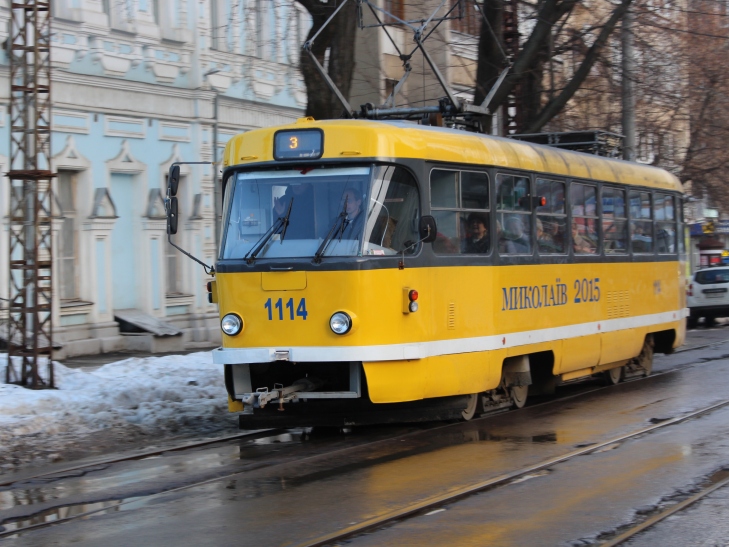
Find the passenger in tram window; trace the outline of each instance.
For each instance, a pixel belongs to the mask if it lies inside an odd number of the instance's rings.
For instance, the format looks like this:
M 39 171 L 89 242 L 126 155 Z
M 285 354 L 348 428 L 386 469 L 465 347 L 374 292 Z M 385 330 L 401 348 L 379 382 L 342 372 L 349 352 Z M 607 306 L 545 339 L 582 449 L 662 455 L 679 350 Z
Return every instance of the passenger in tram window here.
M 505 239 L 512 244 L 511 247 L 514 250 L 506 252 L 512 252 L 518 254 L 522 254 L 531 252 L 529 236 L 524 228 L 524 224 L 520 216 L 513 215 L 507 219 L 504 234 Z
M 564 252 L 563 236 L 560 232 L 560 226 L 557 219 L 552 217 L 545 217 L 542 219 L 536 218 L 536 232 L 538 249 L 542 253 L 560 253 Z
M 631 231 L 632 235 L 631 236 L 633 251 L 636 252 L 648 253 L 653 252 L 653 242 L 651 233 L 652 223 L 649 221 L 634 221 L 630 223 L 632 227 Z
M 576 254 L 595 254 L 595 246 L 586 236 L 580 233 L 580 226 L 577 222 L 573 220 L 572 225 L 572 239 L 573 249 Z
M 279 198 L 274 198 L 274 204 L 272 217 L 272 221 L 287 214 L 292 197 L 294 201 L 289 219 L 289 226 L 287 230 L 287 237 L 294 239 L 309 239 L 315 237 L 314 207 L 314 192 L 311 184 L 307 183 L 291 184 L 287 186 L 284 195 Z
M 465 249 L 465 254 L 485 254 L 489 252 L 489 239 L 488 218 L 486 215 L 478 213 L 471 213 L 468 217 L 467 225 L 468 231 L 468 236 L 466 240 Z

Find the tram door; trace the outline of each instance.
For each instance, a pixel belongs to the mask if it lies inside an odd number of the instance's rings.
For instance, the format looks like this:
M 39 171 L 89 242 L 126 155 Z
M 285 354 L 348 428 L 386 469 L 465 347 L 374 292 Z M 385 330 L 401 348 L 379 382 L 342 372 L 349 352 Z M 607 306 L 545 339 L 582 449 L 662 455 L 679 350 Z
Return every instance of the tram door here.
M 137 270 L 135 261 L 136 249 L 134 233 L 134 225 L 135 219 L 139 219 L 139 215 L 135 215 L 134 205 L 135 183 L 133 176 L 124 174 L 111 174 L 111 193 L 116 209 L 117 219 L 112 234 L 112 268 L 113 308 L 117 310 L 136 308 L 136 296 L 139 289 L 136 283 L 135 274 Z

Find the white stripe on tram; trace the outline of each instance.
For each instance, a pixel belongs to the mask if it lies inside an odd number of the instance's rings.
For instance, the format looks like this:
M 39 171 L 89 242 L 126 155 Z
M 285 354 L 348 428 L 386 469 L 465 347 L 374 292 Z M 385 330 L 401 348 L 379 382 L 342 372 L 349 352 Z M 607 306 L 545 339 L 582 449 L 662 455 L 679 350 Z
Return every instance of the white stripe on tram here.
M 435 356 L 486 351 L 559 340 L 609 332 L 615 332 L 677 321 L 689 315 L 688 308 L 681 310 L 638 316 L 605 320 L 544 329 L 533 330 L 479 337 L 400 344 L 357 346 L 307 346 L 264 348 L 219 348 L 213 351 L 213 363 L 218 364 L 236 364 L 269 362 L 278 360 L 331 362 L 336 361 L 383 361 L 420 359 Z

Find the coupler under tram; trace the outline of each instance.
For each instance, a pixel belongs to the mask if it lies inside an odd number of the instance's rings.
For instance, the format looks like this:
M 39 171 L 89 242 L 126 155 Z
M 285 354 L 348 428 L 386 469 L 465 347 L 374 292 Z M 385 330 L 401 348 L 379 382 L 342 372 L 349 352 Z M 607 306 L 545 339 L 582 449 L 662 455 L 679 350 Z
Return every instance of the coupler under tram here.
M 421 422 L 460 419 L 468 403 L 468 396 L 442 397 L 411 402 L 376 404 L 370 401 L 366 380 L 361 363 L 294 363 L 277 361 L 272 363 L 256 363 L 248 365 L 225 365 L 225 381 L 231 408 L 240 411 L 239 424 L 241 429 L 272 427 L 310 427 L 317 426 L 332 427 L 409 422 Z M 274 387 L 252 388 L 267 382 Z
M 449 420 L 470 420 L 479 416 L 515 408 L 521 408 L 525 405 L 531 379 L 528 356 L 508 358 L 504 363 L 502 381 L 496 389 L 480 393 L 394 403 L 374 403 L 370 400 L 362 362 L 334 363 L 295 363 L 278 361 L 264 363 L 225 365 L 225 383 L 231 407 L 240 411 L 239 424 L 241 428 L 317 426 L 345 427 L 358 425 Z M 254 388 L 260 385 L 269 385 L 274 387 Z

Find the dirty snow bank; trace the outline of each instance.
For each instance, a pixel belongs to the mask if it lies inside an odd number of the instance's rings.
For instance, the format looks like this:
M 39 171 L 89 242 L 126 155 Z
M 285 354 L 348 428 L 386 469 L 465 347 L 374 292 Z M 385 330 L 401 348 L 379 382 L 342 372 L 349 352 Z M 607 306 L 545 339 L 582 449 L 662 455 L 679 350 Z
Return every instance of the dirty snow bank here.
M 213 434 L 222 430 L 235 431 L 235 416 L 227 413 L 227 402 L 221 367 L 213 364 L 210 352 L 202 352 L 187 355 L 128 359 L 106 365 L 92 371 L 70 368 L 55 363 L 56 390 L 32 390 L 4 383 L 7 355 L 0 356 L 0 472 L 32 462 L 39 463 L 113 450 L 120 450 L 146 442 L 157 442 L 164 437 Z

